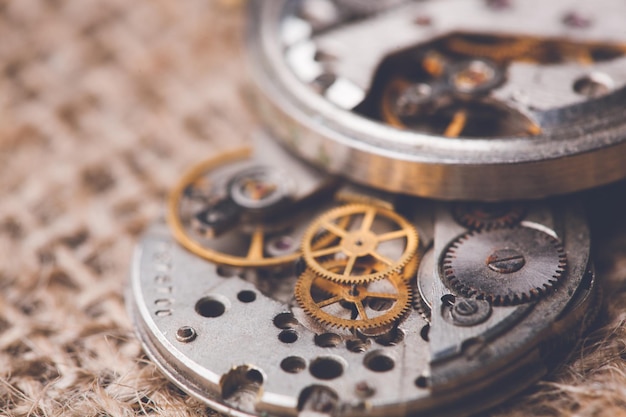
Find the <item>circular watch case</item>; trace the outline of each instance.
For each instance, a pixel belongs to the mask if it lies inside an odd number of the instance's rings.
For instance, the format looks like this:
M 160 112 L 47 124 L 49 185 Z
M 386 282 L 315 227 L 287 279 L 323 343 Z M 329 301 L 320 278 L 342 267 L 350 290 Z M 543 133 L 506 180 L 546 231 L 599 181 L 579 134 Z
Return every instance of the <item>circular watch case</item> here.
M 325 0 L 277 0 L 250 2 L 249 52 L 253 74 L 259 89 L 257 107 L 264 122 L 289 149 L 326 170 L 370 186 L 389 191 L 450 200 L 498 200 L 531 199 L 586 189 L 626 177 L 626 126 L 623 104 L 626 100 L 626 30 L 623 24 L 626 4 L 619 0 L 599 0 L 590 4 L 573 0 L 544 1 L 540 0 L 508 1 L 462 0 L 386 1 L 375 7 L 366 7 L 367 1 Z

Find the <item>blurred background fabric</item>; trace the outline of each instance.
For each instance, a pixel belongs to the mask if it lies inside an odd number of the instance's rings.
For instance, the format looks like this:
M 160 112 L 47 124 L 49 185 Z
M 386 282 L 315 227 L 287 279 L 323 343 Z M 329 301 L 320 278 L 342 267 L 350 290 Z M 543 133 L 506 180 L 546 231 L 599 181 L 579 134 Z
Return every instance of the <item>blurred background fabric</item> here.
M 243 53 L 244 21 L 241 2 L 230 0 L 0 0 L 0 416 L 210 416 L 218 415 L 168 382 L 142 352 L 124 306 L 124 293 L 133 247 L 145 226 L 163 215 L 167 191 L 190 165 L 223 150 L 247 143 L 256 125 L 247 105 L 248 77 Z M 586 194 L 591 203 L 598 270 L 607 287 L 608 308 L 604 308 L 599 325 L 576 349 L 568 365 L 516 399 L 488 414 L 495 416 L 626 416 L 626 231 L 622 184 Z

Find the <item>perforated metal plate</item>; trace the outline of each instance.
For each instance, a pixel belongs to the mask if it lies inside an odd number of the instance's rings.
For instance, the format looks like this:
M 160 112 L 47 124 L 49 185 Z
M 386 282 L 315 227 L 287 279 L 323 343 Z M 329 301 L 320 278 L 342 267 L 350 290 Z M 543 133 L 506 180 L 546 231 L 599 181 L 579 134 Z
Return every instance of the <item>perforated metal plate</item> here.
M 444 260 L 456 238 L 471 231 L 454 219 L 455 208 L 449 205 L 430 206 L 419 201 L 406 202 L 405 211 L 423 234 L 423 258 L 418 275 L 409 282 L 415 293 L 410 313 L 390 327 L 374 331 L 343 330 L 321 324 L 302 310 L 293 297 L 298 268 L 262 269 L 239 269 L 216 265 L 184 249 L 173 238 L 166 224 L 156 223 L 147 232 L 136 250 L 127 302 L 146 352 L 173 382 L 217 410 L 233 416 L 331 415 L 336 416 L 397 416 L 426 413 L 438 416 L 461 416 L 482 410 L 507 398 L 531 384 L 567 357 L 566 353 L 592 318 L 596 283 L 589 262 L 589 236 L 584 217 L 574 200 L 529 205 L 516 227 L 528 229 L 551 236 L 560 243 L 568 260 L 554 291 L 547 291 L 537 298 L 503 306 L 456 292 L 443 275 Z

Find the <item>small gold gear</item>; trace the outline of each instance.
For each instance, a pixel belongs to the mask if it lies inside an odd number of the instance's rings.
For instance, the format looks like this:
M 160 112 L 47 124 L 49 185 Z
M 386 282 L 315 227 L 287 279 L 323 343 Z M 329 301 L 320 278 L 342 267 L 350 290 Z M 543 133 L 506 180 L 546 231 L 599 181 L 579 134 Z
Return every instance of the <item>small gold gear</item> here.
M 412 287 L 398 274 L 392 274 L 382 279 L 370 283 L 352 284 L 342 284 L 333 282 L 318 275 L 311 269 L 307 269 L 299 278 L 295 287 L 295 298 L 303 310 L 311 317 L 323 325 L 339 328 L 361 330 L 379 328 L 393 324 L 400 319 L 410 310 L 412 303 Z M 325 262 L 325 267 L 329 270 L 341 271 L 345 268 L 346 260 L 334 260 Z M 361 264 L 354 267 L 367 270 L 378 269 L 384 265 Z
M 335 282 L 346 284 L 361 284 L 377 280 L 402 270 L 417 255 L 418 241 L 418 234 L 414 226 L 407 220 L 393 210 L 366 204 L 353 204 L 336 208 L 328 211 L 315 220 L 304 234 L 302 251 L 306 264 L 315 274 Z M 402 249 L 393 255 L 380 253 L 379 245 L 398 240 L 402 240 Z M 323 265 L 330 259 L 345 259 L 345 267 L 341 270 L 330 270 Z M 392 225 L 392 229 L 381 232 L 373 230 L 374 222 L 377 217 Z M 318 238 L 329 233 L 335 235 L 340 239 L 339 243 L 320 245 Z M 355 265 L 374 262 L 380 263 L 383 267 L 370 271 L 356 270 Z M 355 228 L 355 221 L 361 217 L 361 223 Z M 349 223 L 345 223 L 346 218 L 352 219 Z

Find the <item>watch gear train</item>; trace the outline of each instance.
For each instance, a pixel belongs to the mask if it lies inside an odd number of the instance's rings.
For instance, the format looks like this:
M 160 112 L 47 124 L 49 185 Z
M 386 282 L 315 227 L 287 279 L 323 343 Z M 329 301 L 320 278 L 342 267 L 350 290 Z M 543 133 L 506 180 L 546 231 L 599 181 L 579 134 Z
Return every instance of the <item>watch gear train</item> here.
M 626 178 L 626 120 L 622 106 L 626 97 L 626 3 L 622 0 L 509 0 L 274 0 L 249 2 L 249 56 L 256 87 L 253 102 L 265 130 L 255 135 L 252 147 L 214 155 L 182 175 L 169 196 L 166 221 L 156 221 L 143 235 L 134 254 L 127 299 L 128 309 L 146 354 L 174 384 L 222 414 L 239 417 L 400 417 L 404 416 L 465 417 L 480 413 L 525 390 L 562 363 L 598 315 L 602 292 L 594 271 L 589 227 L 580 197 L 566 194 Z

